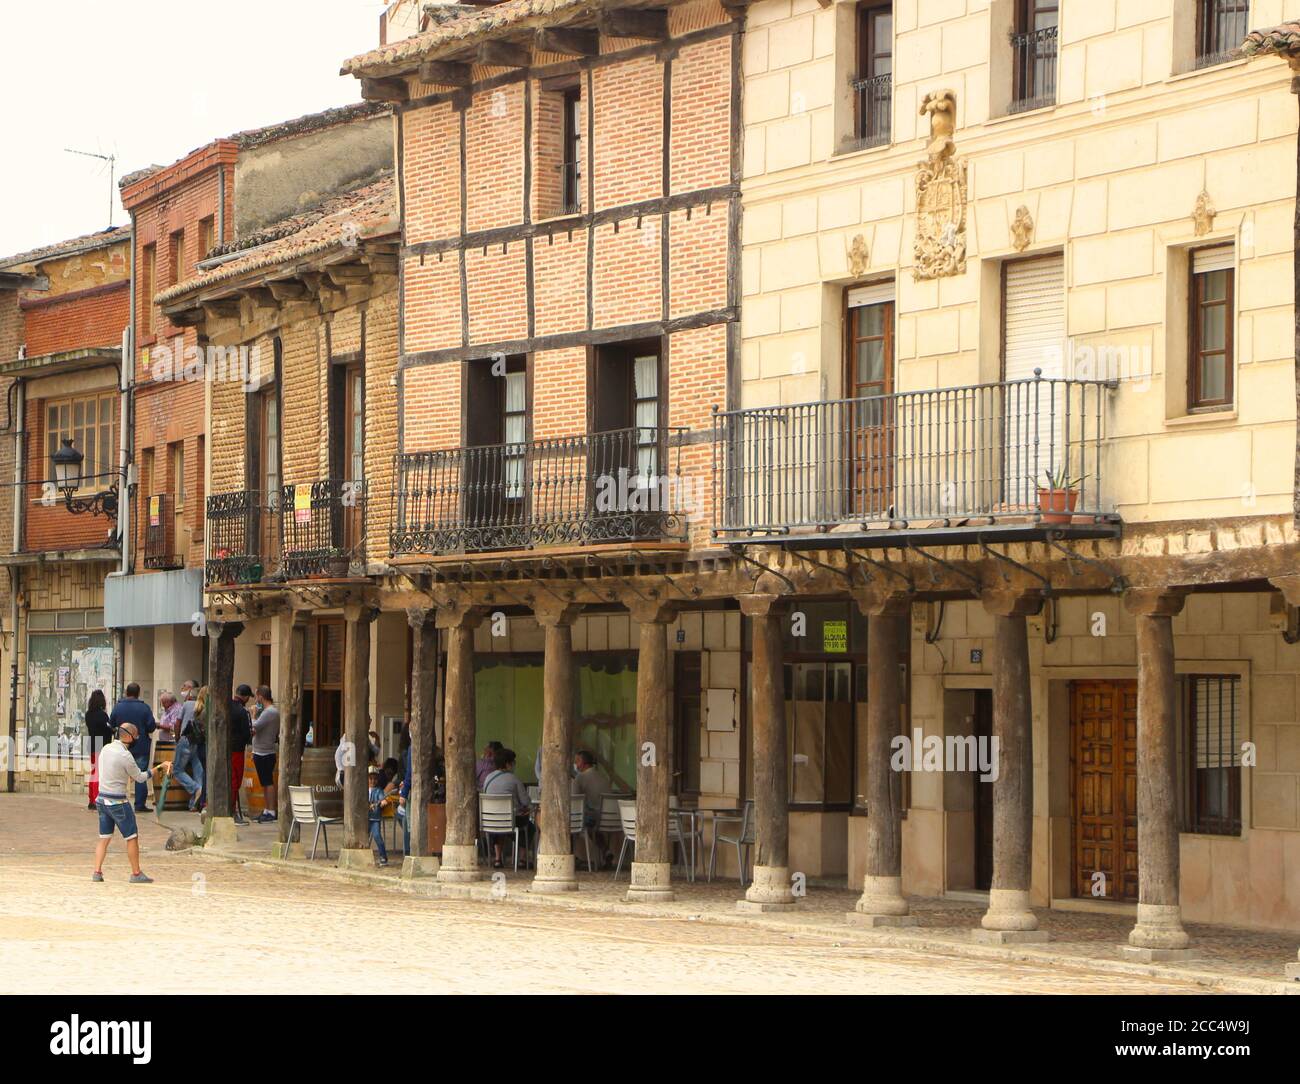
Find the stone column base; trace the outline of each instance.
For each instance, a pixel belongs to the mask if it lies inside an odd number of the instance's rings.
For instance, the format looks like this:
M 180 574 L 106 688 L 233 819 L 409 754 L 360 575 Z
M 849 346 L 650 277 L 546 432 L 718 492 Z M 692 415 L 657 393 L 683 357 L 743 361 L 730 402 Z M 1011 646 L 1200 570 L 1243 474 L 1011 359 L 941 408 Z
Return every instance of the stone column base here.
M 210 819 L 208 836 L 205 846 L 220 847 L 230 846 L 238 842 L 238 835 L 233 817 L 220 817 L 214 816 Z
M 863 882 L 863 893 L 855 905 L 855 910 L 846 916 L 850 924 L 869 928 L 880 927 L 901 927 L 919 925 L 919 919 L 909 914 L 909 906 L 901 891 L 901 876 L 881 876 L 865 875 Z
M 1285 965 L 1284 975 L 1287 980 L 1300 982 L 1300 962 Z
M 1028 890 L 992 889 L 990 893 L 990 907 L 981 920 L 981 928 L 971 931 L 972 940 L 979 943 L 996 944 L 1031 943 L 1049 941 L 1051 935 L 1038 929 L 1038 922 L 1029 905 L 1029 894 Z
M 1201 953 L 1191 948 L 1175 949 L 1151 948 L 1128 945 L 1123 945 L 1119 947 L 1121 957 L 1128 960 L 1147 963 L 1192 961 L 1199 958 Z
M 376 866 L 376 860 L 374 852 L 369 848 L 364 849 L 358 848 L 344 848 L 339 851 L 338 868 L 356 870 L 373 870 Z
M 737 911 L 751 913 L 786 912 L 797 908 L 797 901 L 792 893 L 788 867 L 777 867 L 754 865 L 753 870 L 753 880 L 743 900 L 737 901 Z
M 444 844 L 441 863 L 436 875 L 440 888 L 440 894 L 446 896 L 468 896 L 474 883 L 483 879 L 478 864 L 478 851 L 476 845 Z
M 1146 904 L 1139 902 L 1137 909 L 1137 923 L 1129 936 L 1129 947 L 1145 950 L 1185 950 L 1191 941 L 1183 927 L 1181 921 L 1181 909 L 1177 904 L 1171 905 Z
M 422 856 L 406 855 L 403 860 L 401 875 L 402 879 L 432 878 L 438 873 L 441 864 L 439 858 L 435 856 Z
M 668 902 L 675 898 L 671 880 L 671 864 L 666 862 L 642 862 L 632 861 L 631 866 L 631 883 L 625 899 L 630 902 Z
M 575 856 L 571 854 L 562 854 L 556 855 L 538 854 L 536 872 L 529 891 L 538 895 L 559 894 L 578 891 L 578 886 L 575 874 Z
M 277 841 L 272 848 L 272 854 L 274 858 L 282 860 L 295 859 L 305 858 L 306 852 L 301 841 L 289 843 L 282 843 Z

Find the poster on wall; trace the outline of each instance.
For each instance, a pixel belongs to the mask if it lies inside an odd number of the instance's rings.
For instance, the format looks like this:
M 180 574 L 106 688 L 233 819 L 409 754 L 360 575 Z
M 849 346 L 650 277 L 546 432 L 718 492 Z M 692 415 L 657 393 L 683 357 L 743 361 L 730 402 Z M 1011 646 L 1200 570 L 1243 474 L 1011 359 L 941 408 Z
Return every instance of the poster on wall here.
M 113 651 L 110 633 L 30 633 L 27 640 L 28 667 L 25 724 L 29 749 L 35 750 L 33 742 L 52 750 L 61 747 L 77 749 L 84 730 L 84 713 L 87 700 L 94 689 L 101 689 L 111 698 L 113 675 Z

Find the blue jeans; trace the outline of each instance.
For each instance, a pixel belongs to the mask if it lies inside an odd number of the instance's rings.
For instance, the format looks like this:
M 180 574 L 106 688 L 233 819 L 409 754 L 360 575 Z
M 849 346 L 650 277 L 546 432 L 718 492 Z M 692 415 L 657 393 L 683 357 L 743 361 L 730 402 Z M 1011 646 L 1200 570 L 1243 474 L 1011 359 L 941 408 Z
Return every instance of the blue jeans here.
M 146 782 L 138 782 L 135 784 L 134 799 L 135 809 L 138 811 L 145 811 L 147 807 L 148 793 L 148 787 Z M 148 771 L 149 766 L 147 757 L 143 762 L 137 758 L 136 761 L 137 766 L 143 771 Z
M 403 839 L 404 841 L 403 852 L 405 856 L 411 854 L 410 847 L 410 824 L 406 806 L 398 806 L 395 812 L 395 816 L 401 821 L 403 829 Z
M 379 858 L 385 862 L 387 859 L 387 853 L 383 837 L 383 824 L 382 820 L 369 820 L 370 838 L 377 848 Z
M 99 820 L 99 838 L 111 838 L 115 827 L 119 830 L 125 841 L 138 837 L 138 829 L 133 808 L 127 801 L 123 800 L 110 805 L 105 803 L 102 794 L 96 803 Z
M 196 748 L 188 737 L 181 737 L 177 743 L 173 766 L 173 776 L 190 795 L 192 800 L 197 799 L 203 788 L 204 774 L 203 767 L 198 757 Z

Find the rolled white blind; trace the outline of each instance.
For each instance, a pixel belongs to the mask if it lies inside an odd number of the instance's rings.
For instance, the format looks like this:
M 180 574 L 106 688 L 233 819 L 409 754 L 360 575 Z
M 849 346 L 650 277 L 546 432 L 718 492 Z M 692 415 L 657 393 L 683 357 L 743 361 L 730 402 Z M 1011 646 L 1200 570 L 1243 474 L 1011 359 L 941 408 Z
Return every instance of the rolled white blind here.
M 847 297 L 847 304 L 849 308 L 860 307 L 885 302 L 893 301 L 895 296 L 895 282 L 891 279 L 886 281 L 866 284 L 849 289 Z
M 1037 367 L 1044 377 L 1064 376 L 1065 304 L 1063 257 L 1056 255 L 1048 258 L 1010 262 L 1006 268 L 1004 372 L 1006 380 L 1031 379 Z
M 1193 254 L 1193 271 L 1198 274 L 1223 270 L 1230 270 L 1234 267 L 1235 259 L 1235 252 L 1233 244 L 1196 249 Z

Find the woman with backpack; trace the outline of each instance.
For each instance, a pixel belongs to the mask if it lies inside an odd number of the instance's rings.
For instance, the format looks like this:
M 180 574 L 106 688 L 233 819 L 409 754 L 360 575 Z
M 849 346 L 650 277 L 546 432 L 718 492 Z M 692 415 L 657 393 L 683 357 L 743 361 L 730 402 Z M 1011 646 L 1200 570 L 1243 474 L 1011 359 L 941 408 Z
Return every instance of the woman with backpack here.
M 195 692 L 188 682 L 181 688 L 185 699 L 181 711 L 178 736 L 173 765 L 173 776 L 185 789 L 190 796 L 188 808 L 193 811 L 201 808 L 204 777 L 204 769 L 199 750 L 204 744 L 205 731 L 204 710 L 207 701 L 206 688 L 200 689 L 195 700 Z

